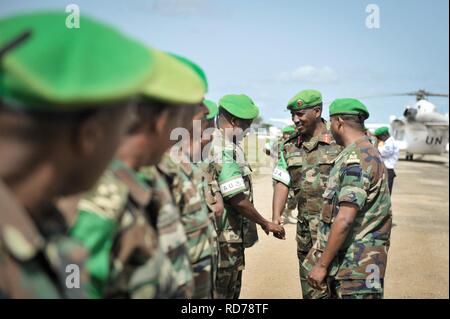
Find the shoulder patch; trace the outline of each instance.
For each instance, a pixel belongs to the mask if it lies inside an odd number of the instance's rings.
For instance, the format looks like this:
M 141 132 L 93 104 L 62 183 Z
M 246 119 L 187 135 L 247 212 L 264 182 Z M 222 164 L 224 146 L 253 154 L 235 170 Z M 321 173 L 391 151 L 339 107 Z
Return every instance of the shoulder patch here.
M 361 163 L 359 156 L 355 153 L 357 152 L 352 152 L 348 157 L 346 160 L 346 165 L 359 164 L 360 164 L 360 161 Z
M 78 204 L 78 209 L 94 213 L 107 219 L 118 219 L 124 208 L 128 199 L 129 191 L 126 185 L 118 179 L 110 169 L 107 169 L 104 174 L 100 179 L 95 188 L 83 197 Z

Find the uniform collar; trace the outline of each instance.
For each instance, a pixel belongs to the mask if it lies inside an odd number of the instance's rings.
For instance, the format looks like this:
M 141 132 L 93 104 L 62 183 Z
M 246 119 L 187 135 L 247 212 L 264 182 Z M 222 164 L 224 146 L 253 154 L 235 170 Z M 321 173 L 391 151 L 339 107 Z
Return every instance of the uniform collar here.
M 320 133 L 319 136 L 313 136 L 309 141 L 305 142 L 300 142 L 304 147 L 306 150 L 311 151 L 316 148 L 316 147 L 318 143 L 331 144 L 332 140 L 332 135 L 328 126 L 328 124 L 323 118 L 322 120 L 323 124 L 324 124 Z M 300 135 L 299 138 L 301 139 Z
M 1 240 L 4 244 L 9 252 L 16 258 L 23 261 L 33 258 L 44 246 L 45 242 L 36 225 L 26 211 L 25 208 L 20 205 L 4 183 L 0 179 L 0 232 Z

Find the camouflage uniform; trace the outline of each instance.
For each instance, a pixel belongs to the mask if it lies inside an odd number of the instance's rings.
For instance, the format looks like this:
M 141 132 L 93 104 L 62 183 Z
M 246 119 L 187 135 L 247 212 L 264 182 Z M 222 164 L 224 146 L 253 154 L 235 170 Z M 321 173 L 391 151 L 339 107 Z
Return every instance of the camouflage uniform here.
M 280 156 L 284 141 L 283 137 L 281 136 L 272 144 L 271 151 L 271 155 L 274 161 L 274 169 L 276 168 L 280 159 Z M 297 206 L 297 200 L 293 189 L 289 188 L 288 198 L 287 201 L 285 211 L 290 211 L 294 210 Z M 273 180 L 273 185 L 274 187 L 277 182 L 277 180 Z
M 253 197 L 251 177 L 251 167 L 247 162 L 243 151 L 240 146 L 226 140 L 223 135 L 223 132 L 219 132 L 215 136 L 213 145 L 210 156 L 211 161 L 209 174 L 217 181 L 224 200 L 224 213 L 218 222 L 219 250 L 219 266 L 217 278 L 216 298 L 221 299 L 237 299 L 240 295 L 242 272 L 245 267 L 244 249 L 253 246 L 258 240 L 256 224 L 244 217 L 226 201 L 237 194 L 243 192 L 253 203 Z
M 179 294 L 179 298 L 192 298 L 194 291 L 194 285 L 193 274 L 188 252 L 187 239 L 181 219 L 179 210 L 175 204 L 169 187 L 164 176 L 158 170 L 155 165 L 141 169 L 139 175 L 150 187 L 154 195 L 149 205 L 148 213 L 150 219 L 157 229 L 159 241 L 163 250 L 170 260 L 176 273 L 176 283 Z
M 197 299 L 202 298 L 212 298 L 212 279 L 211 275 L 212 267 L 213 239 L 215 235 L 215 230 L 209 218 L 202 185 L 201 174 L 197 166 L 191 163 L 188 157 L 181 155 L 179 165 L 173 161 L 167 152 L 157 167 L 166 178 L 171 190 L 175 201 L 175 205 L 180 209 L 182 222 L 186 233 L 188 250 L 194 276 L 194 282 L 195 286 L 193 298 Z
M 219 251 L 218 230 L 216 217 L 214 213 L 213 205 L 217 204 L 217 193 L 220 193 L 220 189 L 217 182 L 209 172 L 209 165 L 208 161 L 204 161 L 196 165 L 201 172 L 201 176 L 202 178 L 201 182 L 204 194 L 205 200 L 208 210 L 208 214 L 211 224 L 213 228 L 211 232 L 212 264 L 211 274 L 212 292 L 212 297 L 216 296 L 216 283 L 218 270 L 219 258 Z
M 303 298 L 324 298 L 328 296 L 327 290 L 315 290 L 308 284 L 307 279 L 308 273 L 303 272 L 301 265 L 317 238 L 317 228 L 319 223 L 323 202 L 322 195 L 326 187 L 330 171 L 334 160 L 341 151 L 341 147 L 336 144 L 324 120 L 324 124 L 323 129 L 320 135 L 312 137 L 309 141 L 302 141 L 298 134 L 294 135 L 285 142 L 283 146 L 280 160 L 273 174 L 273 179 L 282 183 L 294 190 L 294 196 L 298 202 L 297 245 L 297 253 L 299 261 L 299 269 L 300 281 Z
M 368 137 L 362 137 L 354 143 L 346 147 L 338 157 L 331 172 L 327 188 L 323 195 L 324 205 L 316 244 L 309 254 L 303 266 L 309 272 L 325 248 L 332 224 L 339 211 L 339 204 L 343 202 L 352 203 L 358 207 L 358 213 L 348 236 L 329 268 L 328 279 L 329 288 L 334 297 L 343 298 L 383 298 L 383 280 L 386 268 L 387 254 L 390 243 L 390 234 L 392 222 L 391 203 L 387 182 L 387 173 L 382 160 L 377 150 L 371 143 Z
M 88 278 L 84 266 L 87 255 L 87 251 L 75 240 L 67 236 L 67 228 L 63 216 L 53 207 L 49 208 L 45 213 L 46 218 L 37 224 L 32 220 L 27 212 L 14 198 L 14 197 L 0 180 L 0 298 L 86 298 L 86 285 Z M 78 279 L 79 273 L 80 284 L 77 289 Z
M 79 203 L 78 207 L 79 213 L 77 219 L 70 232 L 73 237 L 81 240 L 90 251 L 90 257 L 87 263 L 87 267 L 92 277 L 92 284 L 90 288 L 90 296 L 96 298 L 176 298 L 178 293 L 175 281 L 175 273 L 170 262 L 159 245 L 156 232 L 147 219 L 145 210 L 151 199 L 152 194 L 147 186 L 139 180 L 136 173 L 119 160 L 114 160 L 95 186 Z

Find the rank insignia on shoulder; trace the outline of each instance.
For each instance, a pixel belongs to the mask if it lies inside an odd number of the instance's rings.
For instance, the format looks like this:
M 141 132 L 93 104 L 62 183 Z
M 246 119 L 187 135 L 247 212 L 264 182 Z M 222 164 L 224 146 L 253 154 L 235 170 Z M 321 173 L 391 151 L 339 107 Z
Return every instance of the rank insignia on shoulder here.
M 346 159 L 346 163 L 347 165 L 354 164 L 360 164 L 360 160 L 356 153 L 351 153 L 347 160 Z
M 331 142 L 331 138 L 330 134 L 324 134 L 322 138 L 323 142 L 324 142 L 328 144 L 332 143 Z

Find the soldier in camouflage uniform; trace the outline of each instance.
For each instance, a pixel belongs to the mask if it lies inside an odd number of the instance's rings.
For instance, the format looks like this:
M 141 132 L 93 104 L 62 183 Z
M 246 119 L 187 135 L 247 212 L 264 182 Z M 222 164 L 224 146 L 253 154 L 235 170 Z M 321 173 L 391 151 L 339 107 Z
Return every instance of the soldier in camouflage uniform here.
M 187 237 L 182 223 L 179 209 L 175 204 L 170 188 L 165 178 L 157 168 L 156 166 L 148 166 L 140 170 L 141 179 L 146 182 L 154 193 L 154 195 L 149 205 L 149 216 L 153 223 L 156 227 L 160 244 L 163 250 L 168 257 L 176 274 L 176 284 L 180 297 L 188 298 L 192 298 L 194 291 L 194 281 L 192 267 L 190 261 L 187 243 Z
M 213 279 L 212 275 L 215 238 L 217 237 L 215 229 L 209 218 L 203 185 L 203 177 L 199 167 L 201 163 L 201 155 L 202 151 L 201 142 L 197 137 L 201 137 L 204 127 L 204 120 L 209 111 L 203 101 L 198 106 L 195 114 L 188 125 L 180 126 L 189 132 L 189 137 L 178 144 L 181 148 L 173 147 L 156 167 L 165 178 L 171 190 L 176 205 L 180 210 L 182 222 L 186 232 L 189 255 L 194 277 L 194 291 L 193 298 L 198 299 L 212 298 L 213 284 Z M 207 91 L 208 85 L 206 76 L 202 69 L 192 61 L 184 57 L 174 56 L 192 69 L 202 79 Z
M 204 92 L 204 86 L 197 74 L 173 57 L 161 52 L 153 52 L 158 72 L 154 76 L 158 79 L 156 90 L 152 81 L 147 84 L 138 105 L 138 121 L 130 130 L 117 153 L 117 158 L 110 166 L 97 186 L 81 200 L 79 207 L 80 212 L 77 221 L 71 231 L 72 235 L 85 243 L 92 255 L 88 263 L 88 268 L 95 281 L 92 286 L 93 297 L 120 298 L 185 298 L 190 296 L 178 287 L 177 274 L 157 239 L 155 227 L 147 213 L 152 197 L 156 195 L 137 174 L 138 169 L 147 165 L 157 164 L 162 155 L 162 151 L 155 147 L 155 143 L 170 146 L 168 135 L 162 140 L 153 139 L 154 133 L 161 120 L 156 109 L 165 108 L 191 109 L 191 113 L 196 109 L 195 102 L 200 103 Z M 172 93 L 172 96 L 159 97 L 158 93 L 166 89 L 160 84 L 164 83 L 169 91 L 175 82 L 180 91 L 187 85 L 191 91 L 183 94 Z M 163 105 L 174 101 L 181 101 L 177 104 Z M 192 85 L 197 82 L 197 89 Z M 190 105 L 180 105 L 182 102 Z M 183 116 L 188 114 L 181 112 Z
M 190 158 L 182 156 L 181 161 L 178 165 L 166 154 L 160 164 L 157 166 L 161 174 L 165 177 L 172 192 L 175 204 L 180 210 L 181 218 L 187 238 L 187 245 L 191 264 L 193 271 L 195 288 L 193 298 L 212 298 L 212 279 L 211 275 L 212 267 L 212 234 L 215 230 L 209 218 L 201 181 L 201 174 L 197 166 L 192 164 Z
M 327 290 L 314 290 L 307 282 L 307 272 L 303 271 L 301 265 L 316 240 L 320 214 L 323 202 L 322 195 L 326 187 L 329 174 L 334 160 L 341 150 L 340 146 L 336 144 L 325 122 L 321 116 L 322 110 L 322 97 L 319 91 L 313 90 L 303 90 L 296 95 L 288 102 L 288 108 L 291 112 L 294 123 L 297 127 L 298 133 L 290 137 L 284 144 L 280 152 L 280 159 L 273 173 L 273 178 L 277 183 L 274 188 L 273 211 L 273 221 L 278 224 L 291 188 L 294 192 L 294 196 L 298 202 L 297 245 L 297 253 L 299 261 L 299 269 L 300 281 L 303 298 L 326 298 L 328 294 Z
M 71 229 L 71 235 L 83 242 L 90 252 L 90 257 L 86 265 L 93 281 L 89 287 L 89 295 L 93 298 L 185 298 L 184 294 L 179 297 L 175 278 L 176 274 L 169 260 L 161 248 L 154 228 L 148 221 L 146 215 L 146 208 L 154 195 L 146 184 L 140 180 L 134 170 L 130 168 L 123 162 L 117 159 L 110 166 L 93 190 L 83 197 L 78 206 L 79 214 L 75 224 Z
M 196 164 L 202 173 L 202 185 L 207 206 L 210 220 L 215 230 L 212 234 L 212 268 L 211 275 L 212 281 L 213 299 L 216 294 L 216 283 L 219 261 L 219 245 L 218 236 L 217 219 L 220 219 L 224 211 L 224 206 L 223 199 L 221 195 L 219 185 L 210 172 L 213 170 L 208 167 L 213 163 L 209 160 L 210 148 L 212 145 L 212 138 L 217 130 L 215 127 L 215 121 L 218 114 L 218 108 L 215 102 L 205 99 L 203 103 L 208 108 L 208 113 L 201 123 L 202 133 L 201 146 L 202 158 L 202 162 Z
M 258 116 L 259 111 L 250 98 L 245 95 L 226 95 L 219 102 L 219 125 L 220 131 L 214 138 L 210 158 L 213 162 L 208 166 L 213 169 L 210 173 L 217 182 L 224 200 L 224 212 L 217 226 L 218 230 L 220 250 L 219 265 L 217 280 L 216 298 L 227 299 L 238 299 L 240 294 L 242 273 L 245 266 L 244 249 L 253 246 L 257 240 L 256 223 L 260 225 L 266 233 L 272 232 L 277 233 L 280 237 L 284 237 L 284 228 L 266 220 L 259 214 L 253 205 L 253 196 L 251 178 L 251 169 L 239 144 L 244 136 L 244 132 L 250 127 L 252 120 Z
M 0 118 L 0 249 L 0 298 L 75 298 L 86 297 L 85 287 L 88 277 L 83 267 L 87 252 L 77 241 L 67 236 L 67 226 L 61 211 L 56 208 L 56 198 L 86 191 L 93 186 L 113 156 L 121 138 L 131 123 L 134 113 L 128 102 L 146 82 L 152 71 L 148 49 L 116 31 L 85 16 L 81 18 L 83 27 L 75 30 L 68 29 L 65 24 L 66 16 L 62 13 L 39 13 L 20 15 L 0 20 Z M 91 68 L 98 64 L 111 66 L 108 68 Z M 31 36 L 27 38 L 25 30 L 31 30 Z
M 382 298 L 385 273 L 392 221 L 390 196 L 387 181 L 387 171 L 377 150 L 371 143 L 365 133 L 364 122 L 369 116 L 367 109 L 360 101 L 353 99 L 337 99 L 330 106 L 331 130 L 337 142 L 345 148 L 337 158 L 331 172 L 326 190 L 323 195 L 324 203 L 319 228 L 317 241 L 305 260 L 303 266 L 309 273 L 308 279 L 313 287 L 320 287 L 327 284 L 333 297 L 342 298 Z

